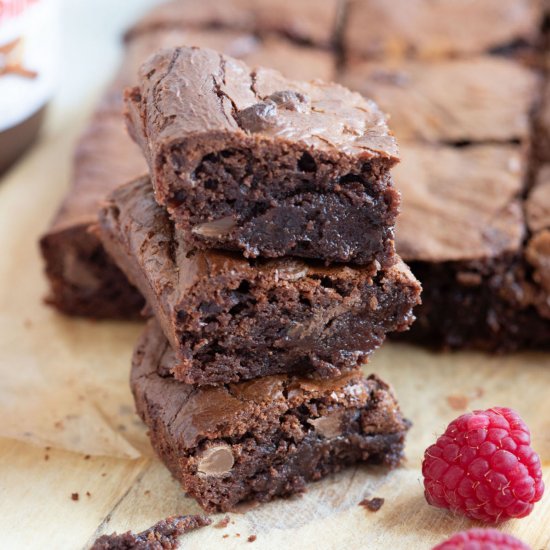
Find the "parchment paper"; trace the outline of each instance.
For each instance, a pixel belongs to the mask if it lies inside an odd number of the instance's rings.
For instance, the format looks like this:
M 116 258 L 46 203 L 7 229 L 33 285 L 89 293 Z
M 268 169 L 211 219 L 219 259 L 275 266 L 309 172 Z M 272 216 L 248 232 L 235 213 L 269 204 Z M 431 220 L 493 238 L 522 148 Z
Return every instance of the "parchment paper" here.
M 79 19 L 96 26 L 85 37 L 77 24 L 66 27 L 79 35 L 71 44 L 79 44 L 79 55 L 65 61 L 68 79 L 50 118 L 48 128 L 36 150 L 0 183 L 0 436 L 81 453 L 133 460 L 143 455 L 151 461 L 126 462 L 142 472 L 128 490 L 119 488 L 117 478 L 97 473 L 92 481 L 81 465 L 82 484 L 59 487 L 58 461 L 46 461 L 40 452 L 34 463 L 29 457 L 19 470 L 12 464 L 3 481 L 2 491 L 10 484 L 10 499 L 3 513 L 14 508 L 13 495 L 20 499 L 24 511 L 6 519 L 9 531 L 20 543 L 22 534 L 10 526 L 28 514 L 33 527 L 62 542 L 55 547 L 80 547 L 66 543 L 90 537 L 75 518 L 91 517 L 85 502 L 73 503 L 68 493 L 77 490 L 84 495 L 93 480 L 96 484 L 90 503 L 102 510 L 99 493 L 122 490 L 123 497 L 116 496 L 107 516 L 98 515 L 94 537 L 104 532 L 145 529 L 166 515 L 199 512 L 197 504 L 186 496 L 161 463 L 155 459 L 134 408 L 128 385 L 131 350 L 142 327 L 140 323 L 93 322 L 62 317 L 42 303 L 47 290 L 36 242 L 55 210 L 68 183 L 73 143 L 106 79 L 110 78 L 105 64 L 114 69 L 117 59 L 107 59 L 106 40 L 98 38 L 105 25 L 104 11 L 114 4 L 105 0 L 101 4 L 67 1 L 67 5 Z M 251 533 L 258 537 L 253 548 L 428 548 L 460 529 L 473 524 L 427 505 L 423 499 L 420 466 L 423 451 L 455 416 L 469 409 L 501 405 L 516 407 L 533 430 L 533 445 L 542 457 L 546 485 L 550 485 L 550 354 L 527 353 L 501 357 L 470 353 L 438 354 L 409 346 L 389 344 L 377 353 L 365 372 L 375 372 L 395 386 L 404 413 L 414 422 L 406 446 L 407 461 L 395 471 L 357 466 L 310 486 L 303 497 L 269 503 L 241 515 L 233 514 L 227 529 L 206 528 L 185 537 L 185 548 L 241 548 Z M 550 500 L 547 494 L 528 518 L 501 526 L 536 548 L 550 548 Z M 357 505 L 363 497 L 383 497 L 387 502 L 374 514 Z M 53 510 L 44 509 L 44 500 L 34 501 L 37 485 Z M 84 461 L 76 453 L 74 463 L 94 465 L 95 459 Z M 81 64 L 83 47 L 89 56 L 90 63 Z M 36 475 L 23 484 L 29 466 Z M 74 518 L 74 530 L 67 525 L 66 517 Z M 121 20 L 108 33 L 120 32 Z M 149 0 L 133 0 L 142 6 Z

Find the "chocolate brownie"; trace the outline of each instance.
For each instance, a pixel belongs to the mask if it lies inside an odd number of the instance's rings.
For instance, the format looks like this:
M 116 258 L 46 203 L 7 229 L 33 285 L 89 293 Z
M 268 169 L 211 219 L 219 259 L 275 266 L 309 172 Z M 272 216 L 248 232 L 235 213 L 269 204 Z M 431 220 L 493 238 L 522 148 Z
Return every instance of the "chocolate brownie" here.
M 550 326 L 550 163 L 540 168 L 535 184 L 526 200 L 526 215 L 529 232 L 529 237 L 526 244 L 524 254 L 530 276 L 531 284 L 530 288 L 532 301 L 540 315 L 545 318 Z
M 526 231 L 521 198 L 524 190 L 525 162 L 521 145 L 475 145 L 463 148 L 406 144 L 401 150 L 403 161 L 394 174 L 403 197 L 403 213 L 397 223 L 397 249 L 423 284 L 422 305 L 414 311 L 418 319 L 405 339 L 418 343 L 455 348 L 475 348 L 504 351 L 525 347 L 549 347 L 550 318 L 541 314 L 540 286 L 533 280 L 532 271 L 522 255 Z M 539 195 L 535 199 L 537 206 L 527 207 L 535 224 L 544 217 Z M 535 193 L 544 194 L 542 188 Z
M 544 91 L 539 111 L 535 120 L 535 124 L 537 153 L 538 160 L 541 162 L 550 162 L 550 78 L 548 78 L 545 84 Z M 548 62 L 550 65 L 550 54 L 549 56 Z M 548 68 L 550 72 L 550 66 Z
M 249 260 L 237 254 L 213 250 L 189 252 L 165 210 L 155 202 L 149 178 L 142 178 L 116 190 L 100 213 L 101 238 L 107 251 L 145 296 L 176 353 L 178 360 L 173 375 L 189 384 L 225 383 L 283 372 L 313 373 L 322 377 L 334 377 L 363 363 L 371 352 L 383 342 L 386 332 L 406 330 L 413 320 L 411 310 L 419 301 L 420 286 L 400 260 L 388 270 L 379 270 L 379 265 L 326 267 L 319 263 L 288 258 L 273 260 Z
M 290 78 L 299 78 L 305 80 L 321 79 L 330 80 L 334 78 L 336 67 L 336 56 L 330 51 L 294 42 L 276 34 L 266 35 L 260 38 L 249 32 L 226 29 L 189 29 L 171 27 L 152 30 L 135 35 L 132 40 L 127 40 L 124 65 L 124 78 L 119 81 L 121 90 L 130 83 L 135 83 L 140 65 L 152 54 L 161 49 L 182 45 L 206 47 L 246 61 L 251 66 L 260 65 L 279 70 Z
M 144 303 L 138 291 L 128 283 L 126 278 L 105 252 L 98 238 L 90 232 L 90 226 L 97 221 L 97 210 L 102 199 L 111 189 L 146 171 L 146 166 L 138 148 L 127 136 L 121 115 L 122 94 L 111 88 L 106 94 L 97 108 L 75 151 L 72 185 L 48 231 L 41 239 L 40 246 L 46 265 L 46 273 L 50 283 L 50 293 L 46 301 L 66 314 L 102 318 L 128 318 L 137 317 Z
M 327 77 L 334 71 L 334 59 L 330 53 L 305 46 L 290 43 L 279 37 L 267 37 L 264 41 L 243 32 L 219 30 L 185 30 L 174 28 L 164 30 L 153 30 L 138 35 L 128 42 L 124 61 L 114 81 L 101 101 L 79 141 L 75 154 L 71 186 L 58 213 L 40 243 L 50 285 L 49 303 L 68 314 L 102 318 L 136 318 L 144 304 L 142 298 L 107 255 L 97 237 L 89 229 L 96 221 L 99 204 L 112 189 L 147 172 L 147 166 L 139 149 L 128 136 L 123 121 L 122 88 L 135 82 L 138 69 L 143 60 L 158 49 L 183 44 L 206 45 L 258 63 L 272 64 L 292 75 L 303 74 L 305 78 Z M 285 52 L 291 59 L 279 58 Z
M 439 143 L 461 143 L 487 141 L 527 141 L 530 129 L 530 115 L 538 94 L 539 80 L 535 72 L 515 61 L 497 57 L 482 56 L 471 59 L 459 60 L 408 61 L 377 63 L 362 62 L 350 64 L 343 72 L 341 80 L 348 87 L 374 99 L 390 116 L 390 124 L 398 139 Z
M 148 427 L 152 445 L 160 457 L 186 491 L 208 512 L 232 510 L 241 501 L 263 502 L 305 491 L 305 482 L 317 480 L 356 462 L 380 463 L 395 467 L 402 459 L 404 440 L 409 424 L 402 416 L 391 388 L 373 374 L 366 379 L 359 369 L 331 381 L 316 381 L 284 375 L 270 376 L 251 381 L 217 387 L 199 388 L 181 383 L 163 373 L 173 371 L 177 364 L 175 355 L 155 321 L 151 321 L 136 348 L 133 359 L 131 384 L 138 412 Z
M 343 32 L 344 47 L 349 54 L 372 58 L 413 57 L 431 58 L 479 54 L 484 52 L 506 50 L 511 46 L 532 45 L 536 42 L 542 15 L 542 0 L 469 0 L 465 1 L 449 0 L 349 0 Z
M 95 541 L 90 550 L 176 550 L 179 546 L 178 538 L 188 532 L 211 524 L 211 520 L 204 516 L 195 515 L 193 516 L 172 516 L 160 521 L 150 528 L 142 532 L 135 534 L 129 531 L 120 535 L 114 533 L 110 535 L 104 535 L 100 537 Z
M 250 69 L 246 64 L 208 49 L 178 48 L 163 51 L 149 59 L 140 69 L 140 85 L 127 92 L 128 128 L 148 160 L 157 201 L 168 209 L 189 249 L 219 248 L 242 251 L 248 257 L 277 257 L 289 255 L 333 261 L 368 264 L 375 260 L 385 267 L 393 262 L 393 228 L 398 208 L 398 193 L 393 187 L 389 170 L 398 160 L 396 143 L 385 123 L 385 117 L 374 103 L 335 84 L 295 82 L 269 69 Z
M 153 29 L 180 28 L 217 29 L 221 28 L 247 31 L 259 35 L 274 33 L 287 37 L 299 43 L 329 46 L 335 41 L 340 14 L 341 0 L 268 0 L 178 0 L 161 4 L 154 8 L 131 29 L 126 36 L 130 39 L 136 35 Z
M 396 182 L 402 193 L 403 210 L 398 220 L 396 230 L 398 251 L 406 261 L 444 262 L 448 261 L 481 260 L 517 251 L 521 245 L 524 235 L 524 224 L 520 196 L 523 190 L 525 171 L 525 161 L 521 146 L 508 144 L 494 145 L 474 145 L 462 148 L 404 143 L 401 149 L 403 161 L 395 170 Z

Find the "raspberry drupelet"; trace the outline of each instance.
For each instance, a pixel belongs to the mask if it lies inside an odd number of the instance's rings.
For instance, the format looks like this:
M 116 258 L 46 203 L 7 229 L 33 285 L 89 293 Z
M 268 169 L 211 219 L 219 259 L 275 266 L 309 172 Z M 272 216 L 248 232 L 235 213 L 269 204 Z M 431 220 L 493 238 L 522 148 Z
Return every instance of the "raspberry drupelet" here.
M 432 550 L 531 550 L 531 548 L 518 539 L 508 534 L 502 533 L 495 529 L 483 529 L 476 528 L 457 533 L 447 540 L 435 546 Z
M 530 445 L 530 430 L 516 412 L 507 408 L 496 407 L 484 411 L 480 410 L 465 414 L 451 422 L 442 436 L 425 451 L 422 469 L 426 498 L 429 504 L 463 514 L 469 518 L 486 522 L 496 522 L 528 516 L 536 502 L 541 499 L 544 489 L 540 459 Z

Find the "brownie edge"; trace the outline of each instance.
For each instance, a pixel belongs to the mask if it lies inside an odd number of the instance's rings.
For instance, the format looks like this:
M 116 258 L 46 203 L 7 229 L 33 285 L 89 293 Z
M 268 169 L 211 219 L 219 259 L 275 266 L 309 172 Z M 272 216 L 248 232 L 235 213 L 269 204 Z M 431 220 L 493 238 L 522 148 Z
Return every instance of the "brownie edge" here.
M 410 424 L 402 415 L 390 387 L 375 376 L 364 377 L 359 369 L 340 378 L 322 382 L 284 375 L 266 377 L 243 383 L 201 388 L 184 384 L 159 372 L 159 365 L 175 362 L 174 354 L 155 320 L 151 320 L 136 347 L 133 358 L 131 384 L 138 412 L 148 427 L 152 445 L 159 456 L 186 491 L 208 512 L 233 510 L 238 503 L 245 501 L 265 502 L 277 497 L 286 497 L 304 491 L 306 482 L 317 480 L 357 462 L 398 465 L 402 459 L 405 435 Z

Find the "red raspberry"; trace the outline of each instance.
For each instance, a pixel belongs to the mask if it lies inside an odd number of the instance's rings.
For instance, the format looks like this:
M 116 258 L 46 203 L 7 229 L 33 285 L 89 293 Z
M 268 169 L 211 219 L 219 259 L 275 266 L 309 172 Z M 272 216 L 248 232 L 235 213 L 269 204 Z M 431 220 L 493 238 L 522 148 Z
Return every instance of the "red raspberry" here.
M 516 538 L 510 535 L 502 533 L 495 529 L 481 529 L 475 528 L 467 531 L 459 532 L 446 541 L 434 547 L 432 550 L 531 550 L 528 546 Z
M 541 499 L 544 489 L 540 459 L 536 452 L 530 447 L 530 431 L 516 412 L 507 408 L 496 407 L 487 410 L 464 414 L 449 424 L 444 434 L 432 445 L 425 452 L 422 468 L 426 498 L 429 504 L 459 512 L 470 518 L 487 522 L 495 522 L 527 516 L 531 512 L 534 503 Z

